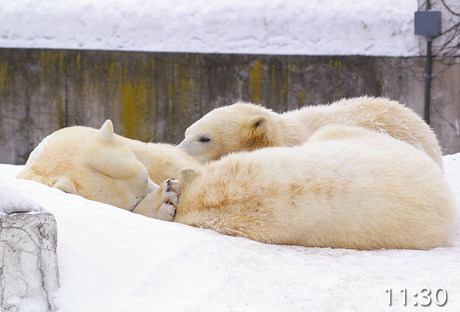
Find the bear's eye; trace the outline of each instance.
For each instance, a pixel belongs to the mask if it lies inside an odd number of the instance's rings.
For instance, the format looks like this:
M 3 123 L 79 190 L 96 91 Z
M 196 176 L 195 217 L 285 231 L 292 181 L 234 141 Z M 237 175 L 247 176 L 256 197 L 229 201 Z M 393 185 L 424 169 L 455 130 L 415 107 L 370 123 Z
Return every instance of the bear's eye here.
M 210 140 L 210 138 L 205 136 L 203 136 L 199 138 L 199 142 L 209 142 Z

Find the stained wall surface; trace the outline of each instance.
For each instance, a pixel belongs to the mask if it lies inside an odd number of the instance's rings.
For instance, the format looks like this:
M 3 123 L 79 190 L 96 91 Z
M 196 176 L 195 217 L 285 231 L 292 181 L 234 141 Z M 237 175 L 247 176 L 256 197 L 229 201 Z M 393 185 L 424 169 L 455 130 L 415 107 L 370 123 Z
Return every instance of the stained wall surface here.
M 75 125 L 98 127 L 108 118 L 113 121 L 116 133 L 144 141 L 178 143 L 183 139 L 183 133 L 188 126 L 215 107 L 245 101 L 261 104 L 279 112 L 294 109 L 308 105 L 325 104 L 344 98 L 364 95 L 375 96 L 385 96 L 404 103 L 422 115 L 424 110 L 425 68 L 425 57 L 406 58 L 351 56 L 301 56 L 173 53 L 31 49 L 14 49 L 0 48 L 0 163 L 24 164 L 29 154 L 43 138 L 60 128 Z M 433 69 L 436 77 L 432 82 L 430 114 L 430 122 L 440 141 L 445 154 L 460 152 L 460 142 L 458 124 L 460 117 L 460 58 L 451 58 L 446 66 L 444 61 L 434 60 Z

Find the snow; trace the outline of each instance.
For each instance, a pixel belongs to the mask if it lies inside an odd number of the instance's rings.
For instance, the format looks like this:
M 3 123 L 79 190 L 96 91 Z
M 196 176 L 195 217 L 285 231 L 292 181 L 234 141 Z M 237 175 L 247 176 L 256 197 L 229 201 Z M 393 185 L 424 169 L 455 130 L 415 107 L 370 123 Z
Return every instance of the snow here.
M 32 194 L 22 185 L 17 181 L 19 180 L 13 178 L 0 176 L 0 188 L 1 192 L 0 209 L 0 215 L 8 214 L 18 212 L 39 212 L 44 210 L 39 203 L 34 199 Z
M 32 181 L 19 180 L 13 177 L 24 167 L 0 164 L 0 204 L 31 199 L 55 215 L 58 226 L 58 257 L 61 287 L 54 298 L 61 312 L 121 311 L 127 312 L 164 311 L 365 311 L 421 310 L 420 304 L 414 307 L 414 300 L 425 302 L 420 293 L 423 288 L 431 288 L 433 301 L 427 311 L 436 310 L 447 312 L 460 312 L 460 205 L 457 203 L 457 216 L 448 246 L 427 251 L 399 250 L 362 251 L 339 249 L 270 245 L 224 235 L 211 231 L 143 217 L 108 205 L 87 200 Z M 460 154 L 444 155 L 445 174 L 460 204 Z M 434 292 L 443 287 L 448 294 L 448 303 L 441 308 L 434 301 Z M 23 311 L 34 311 L 34 302 L 22 302 Z M 389 307 L 388 289 L 393 289 L 393 306 Z M 402 289 L 407 289 L 408 305 L 404 307 Z M 23 200 L 21 191 L 28 195 Z M 17 196 L 10 195 L 15 188 Z M 412 297 L 415 292 L 419 293 L 418 297 Z
M 175 0 L 166 1 L 138 0 L 39 0 L 1 0 L 0 5 L 0 47 L 21 48 L 99 49 L 104 50 L 174 52 L 321 55 L 415 56 L 419 55 L 418 37 L 414 33 L 414 12 L 418 10 L 417 0 L 331 0 L 326 3 L 322 0 L 252 0 L 191 0 L 187 1 Z

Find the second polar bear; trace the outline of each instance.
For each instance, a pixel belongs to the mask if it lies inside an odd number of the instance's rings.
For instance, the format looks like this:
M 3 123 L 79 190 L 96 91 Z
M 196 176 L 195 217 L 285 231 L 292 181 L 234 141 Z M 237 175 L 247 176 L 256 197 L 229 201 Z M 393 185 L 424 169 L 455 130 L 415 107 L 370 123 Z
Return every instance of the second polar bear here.
M 329 105 L 310 106 L 280 114 L 274 112 L 261 106 L 241 102 L 228 106 L 215 109 L 190 126 L 185 133 L 185 138 L 179 146 L 195 157 L 204 162 L 212 161 L 233 152 L 248 151 L 271 146 L 294 146 L 302 144 L 314 133 L 323 126 L 331 124 L 339 124 L 363 127 L 375 131 L 384 133 L 406 142 L 425 152 L 442 168 L 442 153 L 435 135 L 427 124 L 412 110 L 396 102 L 384 98 L 360 97 L 358 98 L 344 99 Z
M 174 221 L 198 227 L 212 229 L 225 234 L 244 237 L 266 243 L 361 249 L 399 248 L 410 249 L 428 249 L 445 245 L 454 219 L 454 202 L 453 195 L 441 170 L 426 154 L 406 143 L 383 134 L 357 127 L 331 125 L 320 129 L 303 146 L 266 148 L 250 152 L 234 153 L 199 169 L 189 168 L 182 170 L 180 180 L 181 193 Z

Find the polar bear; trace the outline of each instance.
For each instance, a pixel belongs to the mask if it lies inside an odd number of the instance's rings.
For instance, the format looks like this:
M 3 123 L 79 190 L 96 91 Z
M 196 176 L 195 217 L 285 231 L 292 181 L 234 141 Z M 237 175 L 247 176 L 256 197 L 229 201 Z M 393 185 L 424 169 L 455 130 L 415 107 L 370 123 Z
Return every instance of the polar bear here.
M 310 106 L 280 114 L 274 112 L 261 106 L 248 103 L 241 102 L 228 106 L 214 109 L 189 127 L 185 132 L 185 139 L 178 145 L 191 155 L 205 162 L 215 160 L 232 152 L 248 151 L 271 146 L 294 146 L 302 144 L 316 131 L 327 124 L 338 124 L 359 126 L 372 130 L 388 134 L 408 143 L 425 152 L 442 168 L 442 154 L 436 137 L 428 125 L 412 110 L 396 102 L 384 98 L 358 97 L 360 98 L 344 99 L 329 105 Z
M 186 168 L 180 174 L 180 199 L 171 203 L 177 208 L 174 222 L 215 230 L 224 234 L 244 237 L 265 243 L 371 250 L 380 248 L 425 249 L 443 246 L 447 241 L 454 217 L 454 198 L 441 169 L 430 157 L 413 146 L 384 134 L 358 127 L 338 125 L 330 125 L 318 130 L 304 145 L 287 148 L 276 147 L 231 154 L 217 161 L 208 163 L 200 169 Z M 172 196 L 176 199 L 179 194 L 173 192 Z
M 114 134 L 112 121 L 107 120 L 100 129 L 81 126 L 76 126 L 60 129 L 43 140 L 32 152 L 23 170 L 18 174 L 17 178 L 36 181 L 55 188 L 93 200 L 113 205 L 117 207 L 163 220 L 172 220 L 175 210 L 168 205 L 164 205 L 163 193 L 171 188 L 169 178 L 179 177 L 180 170 L 188 166 L 199 166 L 198 162 L 181 150 L 171 145 L 163 144 L 145 143 L 125 138 Z M 144 199 L 148 195 L 149 209 L 135 209 L 140 201 Z

